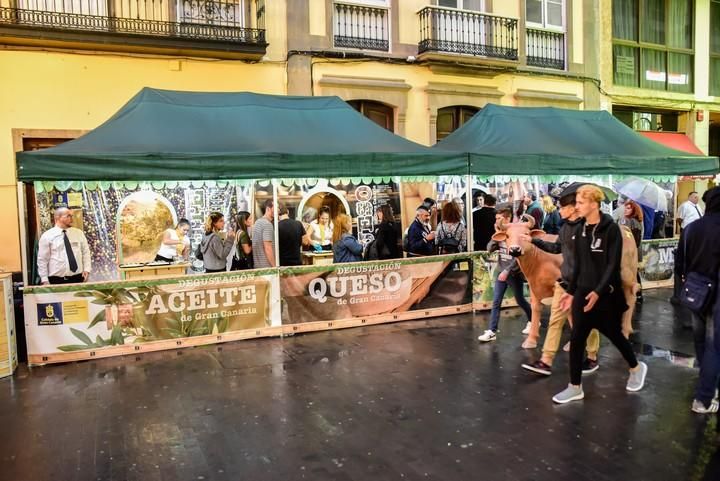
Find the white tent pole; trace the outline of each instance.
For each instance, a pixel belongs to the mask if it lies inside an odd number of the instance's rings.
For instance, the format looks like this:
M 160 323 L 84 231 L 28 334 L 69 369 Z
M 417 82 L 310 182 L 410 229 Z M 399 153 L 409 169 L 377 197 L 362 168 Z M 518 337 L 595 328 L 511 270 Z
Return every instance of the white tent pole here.
M 273 222 L 274 228 L 274 248 L 275 266 L 279 268 L 279 227 L 278 196 L 278 187 L 276 183 L 280 181 L 272 180 L 273 192 L 273 204 L 274 218 Z
M 467 232 L 466 236 L 467 242 L 467 251 L 469 252 L 474 250 L 473 227 L 473 219 L 474 199 L 472 195 L 473 186 L 472 175 L 466 175 L 466 200 L 465 204 L 466 212 L 466 226 Z
M 28 249 L 27 240 L 27 221 L 28 223 L 25 196 L 25 186 L 23 182 L 18 182 L 17 194 L 18 196 L 19 222 L 21 253 L 21 262 L 23 285 L 25 287 L 29 286 L 28 263 L 27 253 Z

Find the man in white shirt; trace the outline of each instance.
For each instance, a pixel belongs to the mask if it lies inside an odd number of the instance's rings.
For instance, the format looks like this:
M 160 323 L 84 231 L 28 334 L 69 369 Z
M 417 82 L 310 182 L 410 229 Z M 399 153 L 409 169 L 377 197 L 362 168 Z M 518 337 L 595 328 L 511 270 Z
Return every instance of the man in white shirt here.
M 683 231 L 688 225 L 704 216 L 700 206 L 698 205 L 699 197 L 698 193 L 694 191 L 690 193 L 687 201 L 680 205 L 677 214 L 677 220 L 680 230 Z
M 72 227 L 73 221 L 72 211 L 64 206 L 55 210 L 54 214 L 55 226 L 43 234 L 40 239 L 37 258 L 38 272 L 43 285 L 52 284 L 64 284 L 85 282 L 88 278 L 91 268 L 91 256 L 86 237 L 82 231 Z

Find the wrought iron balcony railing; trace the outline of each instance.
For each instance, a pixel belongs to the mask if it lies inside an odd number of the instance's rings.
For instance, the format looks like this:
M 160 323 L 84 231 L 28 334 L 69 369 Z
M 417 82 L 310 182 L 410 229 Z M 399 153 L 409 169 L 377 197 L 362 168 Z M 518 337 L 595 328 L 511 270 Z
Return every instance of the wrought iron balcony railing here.
M 264 1 L 232 0 L 0 0 L 0 26 L 9 25 L 59 31 L 82 31 L 98 33 L 114 33 L 169 38 L 183 38 L 248 44 L 265 45 L 264 14 Z
M 434 6 L 427 6 L 419 12 L 421 27 L 421 40 L 419 44 L 419 53 L 431 52 L 461 54 L 511 60 L 518 60 L 517 19 L 501 17 L 470 11 L 438 7 Z
M 565 69 L 565 34 L 561 32 L 527 28 L 527 65 L 532 66 L 562 70 Z
M 334 3 L 334 47 L 389 51 L 389 12 L 387 8 L 382 8 L 343 3 Z

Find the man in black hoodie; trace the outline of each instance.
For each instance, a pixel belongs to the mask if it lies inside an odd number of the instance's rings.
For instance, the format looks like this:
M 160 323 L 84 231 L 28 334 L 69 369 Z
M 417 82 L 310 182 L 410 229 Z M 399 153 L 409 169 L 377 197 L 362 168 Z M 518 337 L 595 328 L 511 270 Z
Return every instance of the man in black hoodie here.
M 706 215 L 690 224 L 682 231 L 675 260 L 675 274 L 682 282 L 688 273 L 695 272 L 711 279 L 717 279 L 720 268 L 720 186 L 707 191 L 703 197 L 706 207 Z M 720 320 L 717 315 L 711 320 L 712 308 L 701 314 L 692 313 L 696 358 L 700 368 L 700 374 L 694 399 L 691 407 L 692 411 L 703 414 L 718 412 L 718 401 L 714 399 L 715 391 L 718 387 L 718 378 L 720 374 L 720 351 L 716 346 L 720 332 Z
M 541 359 L 530 364 L 526 363 L 522 364 L 523 368 L 536 373 L 547 376 L 551 375 L 552 364 L 559 347 L 565 322 L 568 318 L 568 312 L 560 307 L 560 301 L 569 284 L 574 264 L 575 238 L 580 234 L 581 220 L 576 213 L 576 191 L 579 185 L 571 184 L 560 195 L 559 201 L 562 223 L 557 240 L 553 242 L 545 241 L 537 237 L 533 238 L 528 236 L 522 240 L 530 242 L 541 250 L 554 254 L 562 254 L 561 277 L 555 284 L 550 316 Z M 588 355 L 583 364 L 583 374 L 589 374 L 596 371 L 599 367 L 597 356 L 599 348 L 599 335 L 597 330 L 593 329 L 588 339 L 587 347 Z
M 621 324 L 623 312 L 628 308 L 623 293 L 620 273 L 622 253 L 622 238 L 620 229 L 610 215 L 600 213 L 600 204 L 605 195 L 597 186 L 586 185 L 577 190 L 576 207 L 579 215 L 584 218 L 576 239 L 573 271 L 567 291 L 562 300 L 562 308 L 567 309 L 572 307 L 573 324 L 570 353 L 570 383 L 566 389 L 553 397 L 553 401 L 560 404 L 583 399 L 584 395 L 581 383 L 583 361 L 587 338 L 591 330 L 595 328 L 606 336 L 622 354 L 630 368 L 630 374 L 626 387 L 626 391 L 635 392 L 641 390 L 644 385 L 647 372 L 647 364 L 637 361 L 631 343 L 623 336 Z

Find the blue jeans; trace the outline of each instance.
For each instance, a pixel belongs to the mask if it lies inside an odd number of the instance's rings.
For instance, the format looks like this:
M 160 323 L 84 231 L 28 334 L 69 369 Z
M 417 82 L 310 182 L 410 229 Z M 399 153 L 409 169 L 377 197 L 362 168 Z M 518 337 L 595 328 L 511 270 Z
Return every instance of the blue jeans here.
M 692 312 L 694 341 L 697 361 L 700 368 L 700 372 L 698 382 L 696 388 L 695 399 L 702 402 L 707 407 L 715 395 L 715 391 L 720 385 L 720 352 L 716 349 L 714 341 L 715 337 L 719 335 L 720 326 L 713 322 L 712 315 L 701 316 Z
M 490 330 L 497 333 L 502 301 L 508 286 L 512 290 L 516 301 L 521 309 L 524 311 L 529 321 L 532 315 L 530 305 L 524 297 L 524 281 L 521 275 L 509 275 L 506 282 L 496 279 L 494 286 L 494 294 L 491 315 Z

